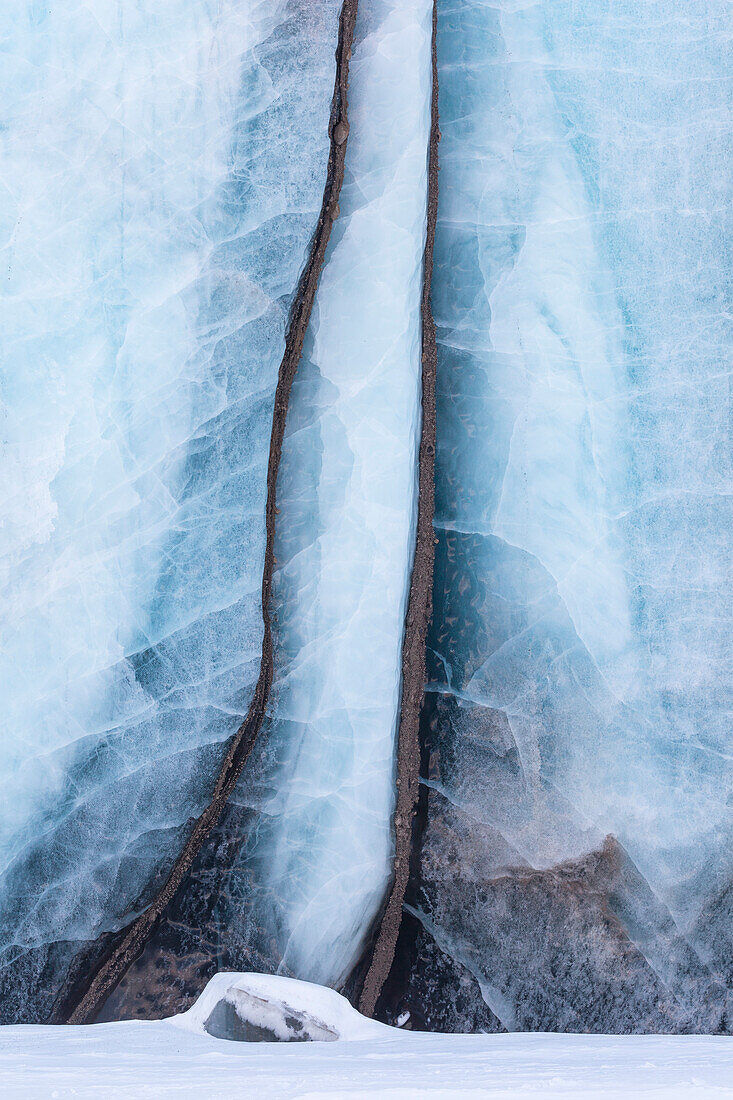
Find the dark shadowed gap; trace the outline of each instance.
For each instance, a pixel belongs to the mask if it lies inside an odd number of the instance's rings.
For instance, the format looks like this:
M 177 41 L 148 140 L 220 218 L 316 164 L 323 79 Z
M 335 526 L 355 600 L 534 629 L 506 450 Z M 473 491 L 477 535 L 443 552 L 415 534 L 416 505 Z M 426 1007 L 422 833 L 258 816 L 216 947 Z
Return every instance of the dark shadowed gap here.
M 422 427 L 419 454 L 419 493 L 415 550 L 402 651 L 402 690 L 397 749 L 397 793 L 394 820 L 395 843 L 392 884 L 373 945 L 358 1003 L 359 1011 L 372 1017 L 379 994 L 392 966 L 402 918 L 403 903 L 408 880 L 412 845 L 412 825 L 419 789 L 420 749 L 418 728 L 425 683 L 425 655 L 427 631 L 431 613 L 434 554 L 433 516 L 434 512 L 434 463 L 436 438 L 435 395 L 437 364 L 437 348 L 430 294 L 438 200 L 438 149 L 439 137 L 437 55 L 436 42 L 437 12 L 434 0 L 432 14 L 431 66 L 432 70 L 431 119 L 428 155 L 428 194 L 421 308 L 422 346 Z
M 262 615 L 264 628 L 260 672 L 247 716 L 230 743 L 208 806 L 198 819 L 167 880 L 151 904 L 113 944 L 94 973 L 79 976 L 59 995 L 52 1022 L 91 1023 L 114 988 L 142 951 L 164 909 L 170 903 L 209 833 L 215 826 L 235 786 L 258 735 L 263 719 L 273 677 L 273 648 L 269 605 L 273 575 L 277 476 L 280 462 L 289 396 L 298 365 L 331 230 L 339 212 L 338 201 L 343 178 L 348 129 L 347 106 L 348 74 L 358 0 L 344 0 L 340 14 L 336 61 L 336 72 L 329 124 L 330 146 L 327 173 L 319 219 L 291 311 L 284 354 L 280 365 L 274 407 L 267 476 L 266 543 L 262 585 Z

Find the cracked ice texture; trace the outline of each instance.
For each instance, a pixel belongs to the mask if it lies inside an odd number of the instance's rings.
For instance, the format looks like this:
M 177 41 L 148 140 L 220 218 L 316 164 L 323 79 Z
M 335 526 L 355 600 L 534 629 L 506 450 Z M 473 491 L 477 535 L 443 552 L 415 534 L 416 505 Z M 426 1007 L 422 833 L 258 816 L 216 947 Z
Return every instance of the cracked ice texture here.
M 439 343 L 436 529 L 439 534 L 431 689 L 455 698 L 429 704 L 430 793 L 421 913 L 436 942 L 477 976 L 488 1004 L 507 1027 L 720 1027 L 724 984 L 733 978 L 731 927 L 712 944 L 699 920 L 702 911 L 731 915 L 724 891 L 731 880 L 731 451 L 724 217 L 727 204 L 724 14 L 716 3 L 477 2 L 441 0 L 439 10 L 441 174 L 433 300 Z M 594 1018 L 615 974 L 603 960 L 614 937 L 601 911 L 595 932 L 569 916 L 537 946 L 534 930 L 556 903 L 532 900 L 527 868 L 555 874 L 556 899 L 571 880 L 611 894 L 610 910 L 650 991 L 647 1005 L 621 998 Z M 507 873 L 524 893 L 506 932 L 527 954 L 561 944 L 556 969 L 538 973 L 490 937 L 514 902 L 504 893 Z M 615 885 L 599 884 L 579 860 L 602 851 Z M 550 972 L 557 987 L 538 1008 L 530 1002 Z M 579 936 L 609 938 L 587 960 Z
M 0 19 L 0 154 L 2 258 L 0 394 L 2 457 L 0 576 L 2 736 L 0 740 L 0 900 L 6 1017 L 44 1016 L 75 947 L 125 923 L 170 867 L 192 818 L 205 806 L 225 744 L 245 714 L 259 667 L 266 472 L 272 405 L 288 310 L 319 211 L 325 175 L 339 3 L 171 0 L 167 3 L 94 0 L 82 5 L 6 4 Z M 57 957 L 45 947 L 58 940 L 74 942 Z
M 276 669 L 270 716 L 259 739 L 265 759 L 244 775 L 234 799 L 256 807 L 257 823 L 233 871 L 221 919 L 229 966 L 256 944 L 262 952 L 255 963 L 324 984 L 339 985 L 356 961 L 388 885 L 391 865 L 395 738 L 400 697 L 401 647 L 415 536 L 420 398 L 420 306 L 427 184 L 427 147 L 430 116 L 430 0 L 364 0 L 359 6 L 349 86 L 350 133 L 340 205 L 290 406 L 278 490 L 277 559 L 274 602 L 278 610 Z

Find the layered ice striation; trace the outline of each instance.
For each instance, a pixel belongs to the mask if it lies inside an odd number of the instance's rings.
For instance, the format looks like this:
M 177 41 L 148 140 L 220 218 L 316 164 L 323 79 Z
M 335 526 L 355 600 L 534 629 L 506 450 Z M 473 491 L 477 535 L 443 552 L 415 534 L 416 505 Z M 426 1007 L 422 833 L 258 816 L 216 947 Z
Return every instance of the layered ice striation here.
M 723 1030 L 730 1027 L 733 978 L 731 766 L 731 449 L 724 217 L 730 198 L 725 149 L 726 22 L 719 4 L 660 0 L 579 5 L 569 0 L 439 0 L 438 48 L 442 142 L 433 298 L 439 345 L 435 609 L 424 729 L 428 753 L 422 867 L 410 904 L 435 952 L 456 963 L 504 1027 L 579 1030 Z
M 223 945 L 230 965 L 254 946 L 263 952 L 259 963 L 321 984 L 340 985 L 354 964 L 386 892 L 391 869 L 395 741 L 400 699 L 401 646 L 415 537 L 418 447 L 421 419 L 420 305 L 425 228 L 431 76 L 430 61 L 431 7 L 429 0 L 364 0 L 359 5 L 349 83 L 350 134 L 340 204 L 291 401 L 279 483 L 274 604 L 277 609 L 276 671 L 269 716 L 260 735 L 264 753 L 242 780 L 233 802 L 256 809 L 257 823 L 235 861 L 223 918 Z
M 259 671 L 266 474 L 273 399 L 290 305 L 320 209 L 328 155 L 328 125 L 340 4 L 302 0 L 171 0 L 170 4 L 93 0 L 81 5 L 6 4 L 0 16 L 2 247 L 0 406 L 2 442 L 2 520 L 0 524 L 0 696 L 2 700 L 0 843 L 0 983 L 4 1019 L 44 1018 L 82 944 L 126 923 L 164 879 L 191 823 L 207 803 L 226 743 L 242 721 Z

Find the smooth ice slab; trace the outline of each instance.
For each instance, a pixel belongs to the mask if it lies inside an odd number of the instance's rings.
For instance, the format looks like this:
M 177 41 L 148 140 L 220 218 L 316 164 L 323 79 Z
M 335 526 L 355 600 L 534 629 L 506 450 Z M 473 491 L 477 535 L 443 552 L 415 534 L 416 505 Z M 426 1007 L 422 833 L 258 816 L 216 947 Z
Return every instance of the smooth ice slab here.
M 413 896 L 415 911 L 442 959 L 452 959 L 504 1027 L 609 1030 L 716 1029 L 730 1027 L 733 940 L 731 936 L 731 631 L 729 337 L 725 316 L 724 210 L 730 199 L 725 150 L 726 26 L 718 5 L 658 0 L 645 4 L 449 0 L 439 3 L 440 201 L 432 298 L 439 340 L 435 614 L 431 644 L 431 696 L 425 716 L 430 788 L 422 890 Z
M 0 841 L 0 999 L 4 1018 L 45 1018 L 73 956 L 83 943 L 124 924 L 162 882 L 191 823 L 208 800 L 225 745 L 245 715 L 259 669 L 265 485 L 273 399 L 288 311 L 319 211 L 325 178 L 339 4 L 303 0 L 140 3 L 96 0 L 80 5 L 9 4 L 1 13 L 0 227 L 4 277 L 0 292 L 2 453 L 0 545 L 0 697 L 2 701 Z

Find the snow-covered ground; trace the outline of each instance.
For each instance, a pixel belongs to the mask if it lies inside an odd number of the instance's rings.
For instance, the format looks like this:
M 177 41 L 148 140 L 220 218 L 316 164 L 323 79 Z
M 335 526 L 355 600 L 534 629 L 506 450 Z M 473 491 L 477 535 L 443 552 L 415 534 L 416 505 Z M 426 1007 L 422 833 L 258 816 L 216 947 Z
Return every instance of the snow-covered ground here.
M 125 1022 L 87 1026 L 12 1026 L 0 1028 L 0 1095 L 6 1100 L 35 1100 L 39 1098 L 195 1098 L 200 1100 L 256 1097 L 260 1100 L 371 1097 L 387 1100 L 424 1097 L 542 1097 L 546 1100 L 573 1097 L 611 1098 L 658 1097 L 667 1100 L 733 1096 L 733 1040 L 700 1036 L 586 1036 L 541 1034 L 477 1035 L 434 1035 L 395 1030 L 361 1019 L 335 993 L 282 979 L 218 975 L 190 1013 L 161 1022 Z M 286 1004 L 306 1011 L 339 1034 L 342 1041 L 290 1043 L 244 1043 L 215 1038 L 205 1032 L 203 1024 L 222 995 L 232 1003 L 239 997 L 266 1004 L 270 1018 Z M 282 997 L 288 987 L 295 997 Z

